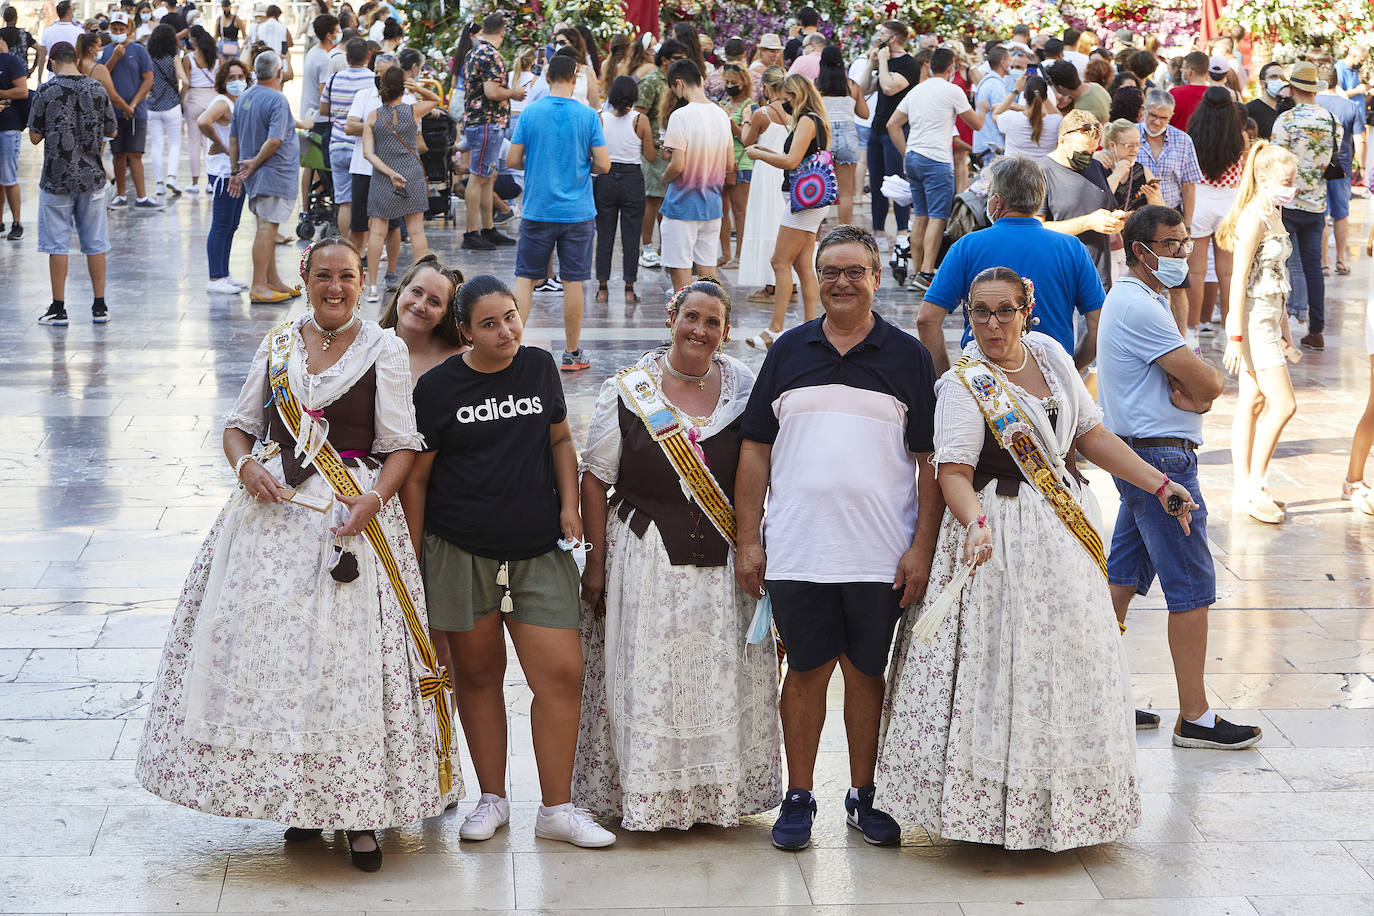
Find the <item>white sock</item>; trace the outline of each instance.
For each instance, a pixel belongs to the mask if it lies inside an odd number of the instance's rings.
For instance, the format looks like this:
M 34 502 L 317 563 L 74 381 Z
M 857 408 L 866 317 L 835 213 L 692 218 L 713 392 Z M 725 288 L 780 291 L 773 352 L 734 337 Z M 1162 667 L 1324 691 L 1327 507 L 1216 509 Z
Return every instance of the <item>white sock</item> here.
M 1214 728 L 1216 724 L 1216 713 L 1209 707 L 1203 715 L 1196 719 L 1186 719 L 1190 724 L 1194 724 L 1206 728 Z
M 548 807 L 541 804 L 539 810 L 539 816 L 548 817 L 564 811 L 571 811 L 574 807 L 572 801 L 564 804 Z

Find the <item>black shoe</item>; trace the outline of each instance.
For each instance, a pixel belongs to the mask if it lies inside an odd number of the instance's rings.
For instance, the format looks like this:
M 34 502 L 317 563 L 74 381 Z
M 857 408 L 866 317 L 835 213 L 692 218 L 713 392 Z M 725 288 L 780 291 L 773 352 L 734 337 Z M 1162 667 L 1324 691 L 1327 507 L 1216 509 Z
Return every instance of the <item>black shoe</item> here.
M 310 828 L 287 827 L 284 834 L 284 842 L 293 843 L 307 841 L 320 838 L 322 834 L 322 829 Z
M 810 844 L 812 827 L 817 808 L 815 800 L 811 792 L 803 789 L 789 789 L 781 806 L 779 815 L 771 831 L 772 842 L 776 848 L 792 851 L 804 849 Z
M 352 864 L 359 869 L 366 872 L 375 872 L 380 869 L 382 862 L 382 852 L 374 831 L 346 831 L 349 845 L 350 857 Z M 377 845 L 372 851 L 362 852 L 353 850 L 353 841 L 362 836 L 370 836 Z
M 514 210 L 508 210 L 506 211 L 497 213 L 493 215 L 493 221 L 494 225 L 501 225 L 514 218 Z
M 1160 724 L 1160 716 L 1146 710 L 1135 709 L 1135 724 L 1137 730 L 1158 728 Z
M 15 241 L 23 239 L 24 230 L 21 224 L 15 223 L 12 226 L 9 232 L 6 236 L 7 240 Z
M 481 232 L 474 231 L 464 233 L 463 240 L 460 247 L 465 250 L 484 251 L 490 251 L 495 250 L 495 244 L 485 238 Z
M 517 240 L 504 235 L 494 228 L 481 230 L 482 238 L 496 246 L 501 247 L 515 245 Z
M 92 322 L 101 324 L 109 322 L 108 310 L 106 305 L 92 305 Z
M 68 315 L 63 306 L 51 305 L 48 311 L 38 319 L 38 323 L 42 325 L 53 326 L 68 326 Z
M 860 830 L 866 842 L 879 846 L 893 846 L 900 845 L 900 827 L 890 815 L 872 807 L 876 788 L 872 785 L 859 788 L 857 800 L 846 792 L 845 805 L 847 813 L 847 822 L 850 827 Z
M 1252 746 L 1261 740 L 1262 732 L 1258 727 L 1236 725 L 1217 716 L 1214 727 L 1208 728 L 1188 722 L 1180 713 L 1173 732 L 1172 743 L 1175 747 L 1238 750 Z

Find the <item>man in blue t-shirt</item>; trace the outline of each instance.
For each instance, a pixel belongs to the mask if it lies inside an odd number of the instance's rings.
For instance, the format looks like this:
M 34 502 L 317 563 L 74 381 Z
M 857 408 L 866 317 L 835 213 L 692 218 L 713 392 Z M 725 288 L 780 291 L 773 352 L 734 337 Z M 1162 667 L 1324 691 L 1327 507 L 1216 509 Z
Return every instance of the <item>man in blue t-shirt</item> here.
M 146 98 L 154 85 L 151 58 L 143 45 L 131 39 L 127 12 L 117 11 L 111 14 L 109 29 L 112 41 L 98 60 L 108 68 L 115 93 L 112 101 L 116 110 L 118 133 L 110 145 L 115 175 L 116 195 L 111 202 L 110 207 L 127 206 L 126 172 L 132 176 L 136 198 L 133 206 L 138 209 L 160 209 L 162 205 L 147 196 L 142 159 L 146 145 L 147 125 Z
M 1095 359 L 1098 317 L 1104 297 L 1104 288 L 1086 248 L 1077 238 L 1047 229 L 1036 217 L 1045 200 L 1045 177 L 1035 160 L 1005 156 L 990 167 L 991 181 L 986 213 L 995 225 L 960 237 L 948 251 L 924 297 L 918 318 L 918 336 L 931 354 L 938 374 L 950 368 L 942 328 L 944 319 L 961 305 L 974 278 L 982 271 L 997 266 L 1008 267 L 1035 284 L 1035 329 L 1056 339 L 1082 370 Z M 1086 334 L 1075 342 L 1074 313 L 1085 316 Z M 972 337 L 966 321 L 961 346 Z
M 563 371 L 586 369 L 590 362 L 580 347 L 583 300 L 582 283 L 590 278 L 596 211 L 590 175 L 608 173 L 611 163 L 599 117 L 592 108 L 572 98 L 578 67 L 573 59 L 555 54 L 546 70 L 550 94 L 525 108 L 517 124 L 507 156 L 508 167 L 524 171 L 524 199 L 521 230 L 516 251 L 516 297 L 522 320 L 529 318 L 535 281 L 545 278 L 556 247 L 563 288 L 566 343 L 560 366 Z
M 1006 48 L 996 46 L 989 49 L 986 56 L 988 72 L 976 86 L 973 97 L 974 109 L 987 114 L 983 125 L 973 134 L 973 156 L 981 163 L 985 164 L 992 159 L 1003 154 L 1005 147 L 1005 140 L 990 112 L 999 105 L 1010 91 L 1005 83 L 1010 63 L 1009 54 Z

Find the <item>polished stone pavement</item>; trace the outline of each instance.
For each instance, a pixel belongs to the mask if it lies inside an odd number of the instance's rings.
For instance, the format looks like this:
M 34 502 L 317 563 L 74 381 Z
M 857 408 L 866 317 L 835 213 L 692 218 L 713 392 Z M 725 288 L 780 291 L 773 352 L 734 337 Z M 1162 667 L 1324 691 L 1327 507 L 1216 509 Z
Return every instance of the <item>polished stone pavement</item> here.
M 89 292 L 80 258 L 73 258 L 68 329 L 35 325 L 48 300 L 46 261 L 36 253 L 36 154 L 22 156 L 29 238 L 0 249 L 0 642 L 0 912 L 362 912 L 481 909 L 534 913 L 923 914 L 1322 914 L 1374 912 L 1374 520 L 1350 513 L 1338 496 L 1349 436 L 1369 387 L 1362 328 L 1370 264 L 1360 257 L 1350 278 L 1333 278 L 1327 351 L 1308 354 L 1295 371 L 1300 410 L 1282 442 L 1271 485 L 1293 512 L 1286 526 L 1272 528 L 1229 514 L 1229 399 L 1208 416 L 1202 478 L 1214 511 L 1209 533 L 1220 580 L 1206 678 L 1215 708 L 1266 730 L 1260 747 L 1237 753 L 1174 750 L 1165 731 L 1139 734 L 1144 823 L 1125 842 L 1057 855 L 934 842 L 913 826 L 900 850 L 869 848 L 844 827 L 840 800 L 847 778 L 837 683 L 819 762 L 817 843 L 799 855 L 776 852 L 768 843 L 769 814 L 739 829 L 627 834 L 612 851 L 580 851 L 531 835 L 537 789 L 528 728 L 529 693 L 517 667 L 510 672 L 512 829 L 486 844 L 458 844 L 461 811 L 385 835 L 384 871 L 368 876 L 350 868 L 341 838 L 284 852 L 276 824 L 211 818 L 158 801 L 133 782 L 132 759 L 170 613 L 189 562 L 233 481 L 219 448 L 218 419 L 234 398 L 256 343 L 284 311 L 203 294 L 208 199 L 183 197 L 163 212 L 112 214 L 108 327 L 85 321 Z M 579 438 L 601 379 L 662 337 L 661 272 L 640 281 L 645 305 L 588 305 L 586 342 L 594 368 L 565 382 Z M 1137 702 L 1172 718 L 1176 703 L 1160 602 L 1148 599 L 1133 612 L 1128 640 Z M 511 275 L 512 254 L 474 257 L 459 251 L 456 229 L 430 229 L 433 247 L 468 271 Z M 558 297 L 539 296 L 526 342 L 561 346 Z M 887 288 L 879 310 L 909 328 L 914 320 L 914 295 Z M 741 289 L 737 338 L 763 325 L 765 313 L 744 303 Z M 247 218 L 232 261 L 236 276 L 249 276 Z M 1357 200 L 1351 237 L 1364 238 L 1370 203 Z M 1110 518 L 1115 493 L 1099 474 L 1097 491 Z M 757 367 L 760 356 L 733 342 L 728 349 Z M 294 269 L 295 247 L 279 251 L 283 271 Z

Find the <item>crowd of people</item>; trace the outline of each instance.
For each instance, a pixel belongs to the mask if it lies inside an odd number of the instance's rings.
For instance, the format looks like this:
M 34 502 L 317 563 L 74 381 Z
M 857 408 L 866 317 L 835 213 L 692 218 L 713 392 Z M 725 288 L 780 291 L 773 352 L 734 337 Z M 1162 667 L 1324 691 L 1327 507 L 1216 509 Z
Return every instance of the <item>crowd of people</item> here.
M 1248 102 L 1251 62 L 1233 35 L 1173 57 L 1127 30 L 945 40 L 885 21 L 863 49 L 834 45 L 813 8 L 799 10 L 794 35 L 705 36 L 693 22 L 600 45 L 583 24 L 554 23 L 547 46 L 513 47 L 501 12 L 470 24 L 450 66 L 467 259 L 514 246 L 514 281 L 459 271 L 428 250 L 421 124 L 444 103 L 389 5 L 312 9 L 298 109 L 285 96 L 293 39 L 274 6 L 250 27 L 225 3 L 211 31 L 170 0 L 160 19 L 131 3 L 82 29 L 64 0 L 30 59 L 0 55 L 0 93 L 43 153 L 38 249 L 54 258 L 52 304 L 40 323 L 65 325 L 65 258 L 75 228 L 103 322 L 107 208 L 153 209 L 207 180 L 209 291 L 276 305 L 304 295 L 309 308 L 263 339 L 224 432 L 224 452 L 240 485 L 203 545 L 177 607 L 138 757 L 138 779 L 157 795 L 212 814 L 281 821 L 291 843 L 342 828 L 359 869 L 381 867 L 377 830 L 440 815 L 464 796 L 453 715 L 456 711 L 481 791 L 459 834 L 480 843 L 507 826 L 506 637 L 534 693 L 530 719 L 541 794 L 535 835 L 593 848 L 616 842 L 598 817 L 630 830 L 724 826 L 780 806 L 771 839 L 781 850 L 807 847 L 818 811 L 814 773 L 833 670 L 841 669 L 850 773 L 844 816 L 870 845 L 897 845 L 905 818 L 949 839 L 1056 851 L 1122 839 L 1141 822 L 1133 729 L 1159 726 L 1156 713 L 1134 710 L 1122 638 L 1131 600 L 1160 584 L 1180 704 L 1171 740 L 1179 748 L 1243 749 L 1263 736 L 1211 710 L 1202 678 L 1216 582 L 1197 467 L 1205 414 L 1236 375 L 1233 511 L 1268 525 L 1288 517 L 1267 473 L 1296 402 L 1287 364 L 1325 347 L 1326 273 L 1349 274 L 1348 217 L 1365 149 L 1364 51 L 1261 65 Z M 618 232 L 624 303 L 638 304 L 640 269 L 667 271 L 669 341 L 616 370 L 600 388 L 585 441 L 574 442 L 560 376 L 592 365 L 580 342 L 585 282 L 609 302 Z M 297 284 L 280 276 L 275 247 L 300 198 L 329 180 L 339 232 L 307 249 Z M 565 345 L 560 357 L 521 344 L 536 292 L 562 293 Z M 1374 516 L 1363 464 L 1374 438 L 1374 387 L 1342 495 Z M 873 311 L 885 271 L 920 304 L 914 335 Z M 1079 458 L 1110 472 L 1121 501 L 1109 543 Z M 251 283 L 229 275 L 230 246 L 245 202 L 256 219 Z M 751 302 L 772 307 L 768 325 L 734 335 L 728 270 Z M 0 129 L 0 179 L 18 238 L 23 234 L 13 155 Z M 327 178 L 299 165 L 299 133 L 327 138 Z M 732 334 L 766 353 L 757 375 L 722 350 Z M 178 183 L 182 123 L 191 152 L 191 184 Z M 953 362 L 943 327 L 956 312 L 964 330 Z M 53 73 L 29 98 L 24 82 L 46 63 Z M 1221 368 L 1202 354 L 1224 332 Z M 358 312 L 386 298 L 379 324 Z M 397 277 L 405 237 L 414 265 Z

